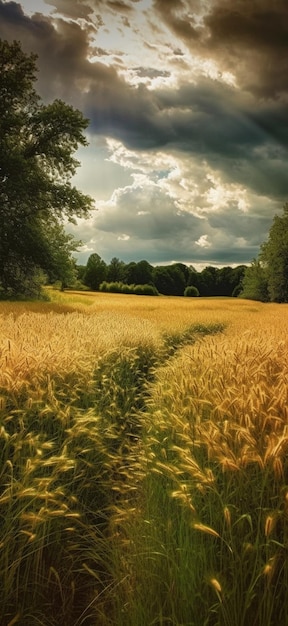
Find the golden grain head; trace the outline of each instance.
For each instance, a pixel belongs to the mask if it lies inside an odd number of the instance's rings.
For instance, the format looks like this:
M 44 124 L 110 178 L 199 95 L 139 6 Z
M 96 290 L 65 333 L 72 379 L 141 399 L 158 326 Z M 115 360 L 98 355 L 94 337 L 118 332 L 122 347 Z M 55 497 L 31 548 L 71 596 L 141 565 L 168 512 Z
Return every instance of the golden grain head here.
M 222 588 L 220 583 L 217 578 L 213 577 L 212 576 L 209 581 L 211 585 L 214 589 L 214 590 L 220 594 L 222 594 Z
M 220 538 L 220 537 L 219 533 L 212 528 L 206 525 L 199 522 L 195 522 L 191 525 L 194 529 L 206 534 L 211 535 L 215 537 Z

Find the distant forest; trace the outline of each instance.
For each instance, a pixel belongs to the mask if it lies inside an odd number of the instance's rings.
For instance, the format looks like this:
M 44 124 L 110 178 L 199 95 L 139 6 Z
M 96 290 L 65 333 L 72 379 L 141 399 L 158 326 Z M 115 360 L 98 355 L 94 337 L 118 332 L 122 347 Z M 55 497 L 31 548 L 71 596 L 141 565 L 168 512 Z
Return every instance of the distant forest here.
M 182 263 L 154 267 L 145 260 L 138 262 L 131 262 L 127 264 L 115 257 L 107 264 L 98 254 L 94 253 L 89 258 L 86 266 L 77 266 L 78 280 L 78 287 L 86 287 L 92 290 L 150 294 L 158 294 L 176 296 L 190 295 L 197 296 L 230 296 L 237 297 L 242 289 L 242 283 L 246 269 L 246 265 L 241 265 L 234 268 L 229 267 L 217 268 L 210 265 L 198 273 L 193 266 L 188 266 Z M 142 290 L 138 288 L 134 291 L 128 286 L 142 286 Z

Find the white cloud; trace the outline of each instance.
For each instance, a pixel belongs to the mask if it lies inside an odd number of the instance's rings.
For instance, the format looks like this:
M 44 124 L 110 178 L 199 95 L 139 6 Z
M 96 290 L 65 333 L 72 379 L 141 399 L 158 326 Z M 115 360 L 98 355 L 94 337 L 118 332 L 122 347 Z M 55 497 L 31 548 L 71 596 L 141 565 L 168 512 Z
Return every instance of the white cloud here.
M 257 248 L 264 238 L 272 206 L 264 197 L 261 202 L 251 191 L 240 185 L 223 180 L 220 173 L 214 170 L 205 162 L 181 153 L 145 152 L 138 153 L 128 149 L 120 142 L 109 140 L 107 144 L 109 154 L 106 160 L 107 167 L 115 167 L 122 172 L 123 181 L 128 173 L 132 183 L 114 188 L 109 198 L 97 202 L 98 210 L 88 222 L 78 223 L 78 234 L 86 245 L 86 252 L 96 251 L 108 262 L 114 255 L 126 261 L 146 259 L 153 263 L 168 263 L 175 258 L 200 267 L 203 263 L 202 259 L 206 257 L 206 264 L 224 265 L 233 264 L 248 262 L 257 254 Z M 266 216 L 263 220 L 263 204 L 267 201 Z
M 211 247 L 211 243 L 208 240 L 208 235 L 206 234 L 202 235 L 201 235 L 199 239 L 196 242 L 195 240 L 195 244 L 202 248 L 207 248 Z

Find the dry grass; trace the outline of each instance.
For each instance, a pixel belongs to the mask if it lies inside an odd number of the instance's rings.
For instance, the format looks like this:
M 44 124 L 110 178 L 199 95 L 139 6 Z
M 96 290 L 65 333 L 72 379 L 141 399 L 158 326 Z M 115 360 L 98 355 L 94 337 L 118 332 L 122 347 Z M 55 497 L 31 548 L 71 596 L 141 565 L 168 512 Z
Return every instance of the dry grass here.
M 66 292 L 62 293 L 51 291 L 50 295 L 54 301 L 63 306 L 72 306 L 79 310 L 89 313 L 99 312 L 123 314 L 125 317 L 144 318 L 155 324 L 163 330 L 180 330 L 194 322 L 199 323 L 212 323 L 217 322 L 230 323 L 237 322 L 237 318 L 244 317 L 253 324 L 253 318 L 265 311 L 265 306 L 261 303 L 235 299 L 221 298 L 189 298 L 160 296 L 160 297 L 114 294 L 91 292 Z M 271 305 L 271 310 L 277 311 L 277 305 Z
M 48 372 L 75 371 L 88 366 L 93 367 L 97 358 L 110 351 L 126 346 L 136 347 L 141 342 L 157 346 L 161 341 L 161 337 L 156 325 L 147 320 L 140 317 L 133 317 L 129 318 L 120 313 L 94 312 L 89 315 L 75 311 L 67 315 L 59 313 L 35 313 L 28 310 L 15 317 L 12 313 L 0 315 L 0 339 L 1 371 L 2 375 L 11 371 L 14 379 L 20 377 L 24 379 L 26 375 L 32 376 L 32 372 Z

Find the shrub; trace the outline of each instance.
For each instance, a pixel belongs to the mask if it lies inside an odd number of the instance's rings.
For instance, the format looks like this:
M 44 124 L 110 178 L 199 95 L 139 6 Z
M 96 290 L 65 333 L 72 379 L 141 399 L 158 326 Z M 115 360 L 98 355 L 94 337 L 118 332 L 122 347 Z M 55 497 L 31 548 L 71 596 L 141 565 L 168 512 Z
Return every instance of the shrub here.
M 128 294 L 133 294 L 134 292 L 134 285 L 123 283 L 121 285 L 121 293 Z
M 106 291 L 110 293 L 121 293 L 122 283 L 115 281 L 113 282 L 107 283 L 107 287 Z
M 184 296 L 189 297 L 197 297 L 199 296 L 199 292 L 197 288 L 198 287 L 192 286 L 187 286 L 184 292 Z
M 120 282 L 110 282 L 103 281 L 98 289 L 102 292 L 115 293 L 131 294 L 142 295 L 159 295 L 158 291 L 154 285 L 148 284 L 143 284 L 136 285 L 132 284 L 128 284 Z
M 134 288 L 133 292 L 137 295 L 148 295 L 152 296 L 159 295 L 159 293 L 155 286 L 150 284 L 142 284 L 140 285 L 135 285 Z

